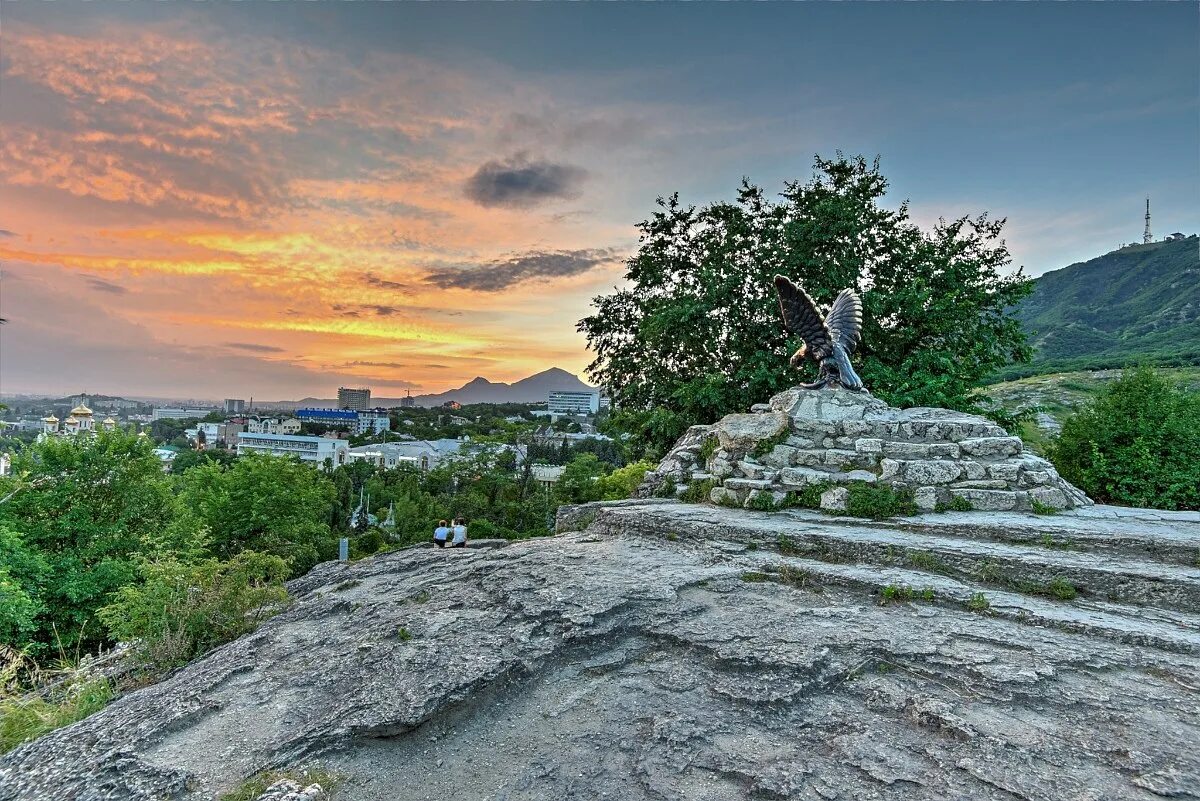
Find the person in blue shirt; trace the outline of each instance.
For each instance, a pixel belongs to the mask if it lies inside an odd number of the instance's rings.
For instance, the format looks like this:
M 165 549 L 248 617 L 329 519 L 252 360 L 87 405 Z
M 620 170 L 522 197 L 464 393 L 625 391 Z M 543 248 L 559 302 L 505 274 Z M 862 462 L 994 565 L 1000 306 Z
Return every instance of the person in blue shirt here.
M 450 547 L 455 548 L 466 548 L 467 528 L 464 519 L 460 517 L 455 519 L 452 531 L 453 533 L 453 539 Z
M 451 531 L 446 520 L 442 519 L 434 530 L 433 540 L 435 547 L 442 548 L 446 547 Z

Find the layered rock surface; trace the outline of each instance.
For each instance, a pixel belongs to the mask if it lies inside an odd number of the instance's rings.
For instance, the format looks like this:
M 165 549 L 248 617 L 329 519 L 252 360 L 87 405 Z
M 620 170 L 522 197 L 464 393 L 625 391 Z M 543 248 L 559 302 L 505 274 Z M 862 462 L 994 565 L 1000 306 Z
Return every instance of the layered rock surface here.
M 640 495 L 684 494 L 689 486 L 698 484 L 708 489 L 708 501 L 733 506 L 760 506 L 759 496 L 767 493 L 775 504 L 784 503 L 788 494 L 808 487 L 863 482 L 912 489 L 919 509 L 931 510 L 959 499 L 977 510 L 998 511 L 1047 507 L 1059 510 L 1091 505 L 1086 495 L 1061 478 L 1049 462 L 1025 450 L 1021 440 L 985 418 L 944 409 L 924 408 L 896 409 L 865 392 L 832 389 L 810 390 L 795 388 L 773 397 L 768 404 L 755 405 L 750 414 L 731 414 L 711 426 L 692 426 L 655 470 L 647 474 Z M 844 493 L 832 492 L 822 498 L 822 506 L 833 509 L 844 508 Z
M 1140 799 L 1196 797 L 1200 783 L 1200 566 L 1200 516 L 1091 508 L 1049 517 L 977 512 L 868 523 L 798 511 L 768 513 L 652 500 L 562 509 L 557 537 L 453 552 L 418 547 L 350 564 L 325 564 L 291 585 L 296 602 L 262 628 L 86 719 L 0 757 L 0 800 L 214 799 L 259 770 L 317 766 L 342 776 L 333 801 L 415 799 L 854 799 Z M 1065 581 L 1077 594 L 1068 601 L 1045 591 Z

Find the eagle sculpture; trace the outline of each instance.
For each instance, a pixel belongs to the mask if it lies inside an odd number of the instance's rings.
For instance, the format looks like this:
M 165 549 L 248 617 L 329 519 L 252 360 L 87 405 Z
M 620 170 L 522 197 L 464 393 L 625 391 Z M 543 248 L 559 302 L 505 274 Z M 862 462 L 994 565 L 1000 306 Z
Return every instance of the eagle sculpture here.
M 827 316 L 823 318 L 806 292 L 782 275 L 776 275 L 774 280 L 785 328 L 803 339 L 805 344 L 789 359 L 792 367 L 800 367 L 806 358 L 819 364 L 818 381 L 800 386 L 807 389 L 839 387 L 854 391 L 864 391 L 863 382 L 853 369 L 850 358 L 861 338 L 862 316 L 862 301 L 853 289 L 844 289 L 835 300 Z

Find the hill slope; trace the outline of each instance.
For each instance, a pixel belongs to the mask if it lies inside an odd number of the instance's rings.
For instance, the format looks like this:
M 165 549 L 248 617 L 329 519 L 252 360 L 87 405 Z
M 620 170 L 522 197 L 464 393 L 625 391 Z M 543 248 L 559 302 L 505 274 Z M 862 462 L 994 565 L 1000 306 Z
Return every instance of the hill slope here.
M 1037 349 L 1033 365 L 1011 368 L 1004 376 L 1069 370 L 1119 367 L 1132 363 L 1167 365 L 1200 364 L 1200 240 L 1194 235 L 1186 239 L 1131 246 L 1038 277 L 1034 294 L 1022 304 L 1017 314 Z

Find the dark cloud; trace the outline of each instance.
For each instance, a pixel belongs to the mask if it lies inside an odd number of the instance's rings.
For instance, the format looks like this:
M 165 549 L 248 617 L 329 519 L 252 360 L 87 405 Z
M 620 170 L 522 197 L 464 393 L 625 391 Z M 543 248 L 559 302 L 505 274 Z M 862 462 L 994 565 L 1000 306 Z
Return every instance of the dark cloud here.
M 365 312 L 370 312 L 376 316 L 385 317 L 393 316 L 401 313 L 404 311 L 401 307 L 378 304 L 334 304 L 331 308 L 336 312 L 349 316 L 358 317 Z
M 129 290 L 124 287 L 96 277 L 88 277 L 88 284 L 94 289 L 98 291 L 114 294 L 126 294 Z
M 18 235 L 14 232 L 6 229 L 0 229 L 0 238 L 6 238 L 15 237 Z
M 467 197 L 481 206 L 492 207 L 527 208 L 552 199 L 571 199 L 579 196 L 581 184 L 587 176 L 586 170 L 573 165 L 531 160 L 524 154 L 518 154 L 502 161 L 487 161 L 467 180 L 465 189 Z
M 281 353 L 286 350 L 280 347 L 265 345 L 254 343 L 248 343 L 226 342 L 224 346 L 246 351 L 260 353 Z
M 394 369 L 407 369 L 411 366 L 401 363 L 391 362 L 363 361 L 351 361 L 344 366 L 349 367 L 378 367 Z
M 428 282 L 444 289 L 464 289 L 487 292 L 500 291 L 518 283 L 536 279 L 551 279 L 581 274 L 602 264 L 614 262 L 616 254 L 612 248 L 569 251 L 533 251 L 479 266 L 442 268 L 435 270 L 424 279 Z
M 406 292 L 410 291 L 411 287 L 405 284 L 380 278 L 372 273 L 366 273 L 362 278 L 363 282 L 370 286 L 383 289 Z

